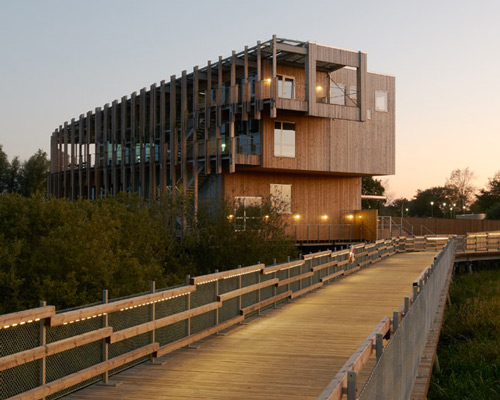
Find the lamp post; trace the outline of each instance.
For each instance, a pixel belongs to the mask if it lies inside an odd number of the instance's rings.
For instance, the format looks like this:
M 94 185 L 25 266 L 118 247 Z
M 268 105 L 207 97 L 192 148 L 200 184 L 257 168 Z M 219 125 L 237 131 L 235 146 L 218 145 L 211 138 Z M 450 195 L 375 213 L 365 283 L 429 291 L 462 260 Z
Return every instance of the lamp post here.
M 404 209 L 406 210 L 406 215 L 408 218 L 408 213 L 409 209 L 408 208 Z
M 446 202 L 443 202 L 443 211 L 444 209 L 443 213 L 443 217 L 445 218 L 446 212 Z
M 433 209 L 434 201 L 432 201 L 430 202 L 431 208 L 431 218 L 433 218 Z

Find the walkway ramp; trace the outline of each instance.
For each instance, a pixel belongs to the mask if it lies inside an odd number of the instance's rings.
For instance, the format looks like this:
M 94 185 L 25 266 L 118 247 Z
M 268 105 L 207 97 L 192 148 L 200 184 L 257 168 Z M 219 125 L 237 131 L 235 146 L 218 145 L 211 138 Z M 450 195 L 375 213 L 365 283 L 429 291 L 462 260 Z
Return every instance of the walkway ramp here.
M 273 309 L 263 312 L 261 316 L 246 321 L 244 325 L 237 325 L 222 335 L 212 336 L 197 343 L 191 348 L 184 348 L 166 356 L 163 364 L 155 365 L 145 363 L 110 378 L 117 386 L 93 385 L 71 395 L 66 398 L 75 400 L 92 399 L 118 399 L 122 400 L 157 399 L 316 399 L 348 359 L 384 316 L 392 316 L 412 290 L 412 283 L 433 260 L 438 251 L 420 252 L 397 254 L 296 300 L 291 304 L 284 304 L 277 310 Z M 361 385 L 366 378 L 371 366 L 367 364 L 358 378 Z M 368 363 L 374 365 L 375 355 Z

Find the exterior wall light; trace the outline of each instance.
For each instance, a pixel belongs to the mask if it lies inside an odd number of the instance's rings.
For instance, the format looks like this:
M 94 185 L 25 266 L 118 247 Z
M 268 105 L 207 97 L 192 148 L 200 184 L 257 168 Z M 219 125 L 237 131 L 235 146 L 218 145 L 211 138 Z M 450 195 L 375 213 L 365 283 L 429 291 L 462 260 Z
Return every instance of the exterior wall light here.
M 235 215 L 231 214 L 227 216 L 227 219 L 230 221 L 232 221 L 234 217 L 234 216 Z
M 321 218 L 322 220 L 326 222 L 328 219 L 328 215 L 324 214 L 326 215 L 322 215 Z
M 294 214 L 293 217 L 296 221 L 299 221 L 301 217 L 300 214 Z

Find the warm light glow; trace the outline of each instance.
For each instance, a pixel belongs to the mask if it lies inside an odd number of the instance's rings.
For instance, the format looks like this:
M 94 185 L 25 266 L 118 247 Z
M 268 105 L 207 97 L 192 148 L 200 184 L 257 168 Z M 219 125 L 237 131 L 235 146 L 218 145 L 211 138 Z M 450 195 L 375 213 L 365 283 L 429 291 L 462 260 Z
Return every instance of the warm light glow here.
M 264 215 L 264 219 L 268 220 L 269 219 L 269 215 Z
M 231 214 L 227 216 L 227 219 L 231 221 L 234 217 L 235 216 Z
M 434 204 L 434 202 L 432 201 L 430 203 L 432 207 Z
M 323 90 L 322 86 L 318 85 L 317 87 L 316 85 L 316 90 L 319 91 Z
M 265 81 L 268 83 L 271 83 L 271 78 L 267 78 Z
M 347 218 L 352 220 L 354 217 L 352 214 L 349 214 L 348 216 L 347 214 Z
M 446 203 L 443 203 L 443 207 L 446 207 Z
M 325 215 L 322 215 L 321 218 L 324 222 L 325 221 L 329 218 L 328 217 L 325 213 Z
M 362 215 L 358 215 L 358 218 L 361 219 L 362 217 Z
M 297 221 L 300 220 L 301 217 L 300 214 L 294 214 L 293 218 Z

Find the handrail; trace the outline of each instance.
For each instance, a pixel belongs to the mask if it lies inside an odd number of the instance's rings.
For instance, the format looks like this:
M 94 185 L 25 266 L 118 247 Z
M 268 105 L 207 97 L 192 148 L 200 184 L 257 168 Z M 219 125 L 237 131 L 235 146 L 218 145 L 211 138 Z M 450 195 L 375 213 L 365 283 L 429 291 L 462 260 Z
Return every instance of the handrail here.
M 131 339 L 149 333 L 151 344 L 121 356 L 103 360 L 102 364 L 95 364 L 95 368 L 101 372 L 91 376 L 85 368 L 69 377 L 55 376 L 58 385 L 30 382 L 31 387 L 41 384 L 38 388 L 25 392 L 28 399 L 40 393 L 44 396 L 67 388 L 77 382 L 83 382 L 94 377 L 98 380 L 101 373 L 114 370 L 125 360 L 139 362 L 146 356 L 155 357 L 166 354 L 233 325 L 253 313 L 282 301 L 300 296 L 377 262 L 397 252 L 420 251 L 441 245 L 447 238 L 442 241 L 425 237 L 417 238 L 400 237 L 368 243 L 362 243 L 355 246 L 354 259 L 350 258 L 350 251 L 345 249 L 333 252 L 329 250 L 304 255 L 300 259 L 269 266 L 259 263 L 255 265 L 191 278 L 188 285 L 55 314 L 53 305 L 0 316 L 0 342 L 6 330 L 19 329 L 15 336 L 20 343 L 16 346 L 17 350 L 0 358 L 0 367 L 11 374 L 17 366 L 36 360 L 43 362 L 57 353 L 62 356 L 83 345 L 101 347 L 104 340 L 111 349 L 119 341 Z M 26 344 L 22 344 L 23 335 L 32 330 L 56 333 L 52 343 L 33 344 L 31 338 Z M 186 329 L 183 338 L 173 341 L 165 338 L 163 328 L 174 323 L 183 323 Z M 20 396 L 24 389 L 13 385 L 17 381 L 13 379 L 8 396 Z M 72 355 L 67 361 L 75 365 L 75 359 Z M 80 372 L 86 379 L 77 378 Z M 29 368 L 38 368 L 35 362 Z M 102 326 L 107 319 L 110 325 Z M 204 325 L 196 325 L 202 319 Z M 37 325 L 28 323 L 37 320 Z

